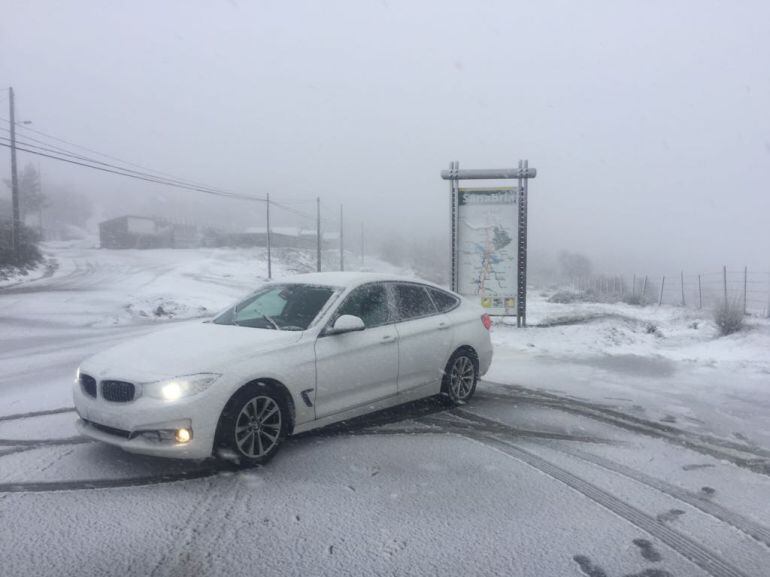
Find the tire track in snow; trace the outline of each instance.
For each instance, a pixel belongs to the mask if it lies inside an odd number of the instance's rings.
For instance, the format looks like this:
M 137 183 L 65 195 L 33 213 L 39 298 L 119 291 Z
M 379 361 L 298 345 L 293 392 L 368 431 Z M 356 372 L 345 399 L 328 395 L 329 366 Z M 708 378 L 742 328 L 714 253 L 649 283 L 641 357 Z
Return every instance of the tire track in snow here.
M 74 407 L 60 407 L 62 408 L 51 409 L 39 411 L 6 415 L 0 417 L 0 422 L 4 421 L 17 420 L 57 414 L 75 411 Z
M 199 479 L 214 476 L 222 472 L 231 471 L 233 467 L 226 465 L 217 465 L 210 467 L 169 473 L 114 479 L 103 479 L 33 482 L 22 482 L 0 483 L 0 493 L 49 492 L 95 489 L 108 489 L 165 484 L 180 481 Z
M 618 498 L 573 474 L 534 454 L 510 443 L 486 434 L 468 432 L 458 433 L 520 461 L 562 483 L 654 537 L 714 577 L 747 577 L 747 574 L 693 540 Z
M 182 524 L 183 529 L 181 534 L 170 540 L 171 545 L 155 564 L 148 577 L 155 577 L 185 575 L 204 575 L 209 573 L 197 566 L 191 556 L 191 552 L 200 551 L 194 544 L 201 535 L 206 536 L 209 532 L 209 528 L 215 525 L 215 521 L 228 515 L 235 505 L 237 498 L 237 491 L 233 490 L 229 505 L 224 513 L 222 508 L 221 492 L 214 490 L 213 481 L 209 480 L 202 499 L 194 505 Z
M 576 414 L 639 433 L 663 439 L 698 452 L 729 461 L 738 466 L 770 477 L 770 451 L 759 448 L 752 448 L 723 439 L 691 433 L 668 425 L 647 420 L 607 407 L 556 395 L 498 383 L 489 383 L 517 391 L 511 394 L 491 393 L 487 392 L 479 394 L 479 398 L 484 398 L 509 402 L 528 402 Z
M 691 492 L 632 468 L 603 457 L 589 453 L 573 447 L 558 447 L 548 443 L 550 449 L 581 460 L 626 477 L 632 480 L 675 498 L 735 528 L 770 548 L 770 529 L 750 519 L 703 498 L 702 494 Z M 503 423 L 480 416 L 463 409 L 454 409 L 453 413 L 460 417 L 479 424 L 483 426 L 485 432 L 490 432 L 489 423 L 495 424 L 497 429 L 503 431 L 508 426 Z M 510 436 L 518 436 L 517 429 L 511 428 Z

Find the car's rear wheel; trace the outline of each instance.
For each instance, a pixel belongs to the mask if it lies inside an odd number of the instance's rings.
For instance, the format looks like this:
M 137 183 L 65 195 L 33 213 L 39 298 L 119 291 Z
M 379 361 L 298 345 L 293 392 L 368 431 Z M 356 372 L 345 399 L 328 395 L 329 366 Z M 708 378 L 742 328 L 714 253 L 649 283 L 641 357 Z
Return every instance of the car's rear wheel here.
M 220 452 L 220 456 L 233 458 L 246 467 L 266 463 L 274 456 L 287 433 L 289 416 L 283 397 L 270 386 L 258 385 L 244 388 L 232 398 L 223 412 L 219 425 L 218 435 L 218 447 L 225 449 L 224 453 Z
M 455 352 L 448 362 L 444 374 L 442 386 L 442 391 L 447 394 L 451 401 L 455 403 L 462 403 L 468 401 L 474 394 L 478 378 L 478 364 L 475 356 L 468 350 L 462 349 Z

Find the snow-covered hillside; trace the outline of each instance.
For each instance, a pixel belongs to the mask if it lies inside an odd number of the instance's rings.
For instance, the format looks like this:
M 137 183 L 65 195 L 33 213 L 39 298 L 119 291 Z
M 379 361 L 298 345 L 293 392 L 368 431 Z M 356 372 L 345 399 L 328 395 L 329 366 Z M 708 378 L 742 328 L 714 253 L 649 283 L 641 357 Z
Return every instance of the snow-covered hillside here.
M 58 319 L 66 315 L 71 325 L 93 327 L 153 323 L 210 316 L 256 288 L 268 278 L 266 250 L 262 248 L 211 248 L 189 249 L 111 250 L 94 248 L 94 240 L 44 243 L 45 263 L 25 276 L 17 276 L 0 285 L 5 294 L 33 294 L 53 286 L 59 295 L 69 290 L 87 290 L 91 296 L 87 307 L 76 305 L 71 298 L 53 298 L 48 293 L 44 299 L 34 299 L 34 305 L 25 309 L 25 315 L 48 315 L 54 310 Z M 315 251 L 291 249 L 274 249 L 272 255 L 272 277 L 276 278 L 316 270 Z M 367 258 L 365 267 L 361 267 L 359 260 L 348 254 L 347 263 L 352 270 L 384 270 L 395 273 L 398 269 L 371 257 Z M 339 253 L 335 251 L 324 251 L 323 266 L 325 270 L 337 270 Z

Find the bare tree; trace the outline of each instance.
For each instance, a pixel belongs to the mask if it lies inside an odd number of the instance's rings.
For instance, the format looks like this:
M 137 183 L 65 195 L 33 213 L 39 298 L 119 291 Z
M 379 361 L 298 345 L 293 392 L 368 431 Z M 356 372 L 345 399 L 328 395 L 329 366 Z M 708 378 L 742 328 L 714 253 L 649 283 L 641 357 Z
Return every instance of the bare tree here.
M 22 170 L 19 175 L 18 182 L 20 216 L 23 223 L 26 216 L 30 214 L 38 215 L 43 206 L 45 206 L 45 196 L 42 194 L 39 171 L 31 164 L 27 164 Z M 10 191 L 12 185 L 10 179 L 4 179 L 4 182 Z

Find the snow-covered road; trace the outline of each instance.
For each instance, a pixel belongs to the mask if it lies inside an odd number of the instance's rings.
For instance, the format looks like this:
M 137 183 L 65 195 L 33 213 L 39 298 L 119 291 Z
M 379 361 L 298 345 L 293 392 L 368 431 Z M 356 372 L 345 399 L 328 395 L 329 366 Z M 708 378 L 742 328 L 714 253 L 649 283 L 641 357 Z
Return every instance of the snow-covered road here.
M 521 387 L 505 365 L 517 351 L 505 348 L 492 374 L 500 384 L 480 383 L 477 396 L 466 406 L 454 410 L 438 400 L 424 401 L 290 440 L 268 467 L 239 472 L 213 462 L 190 464 L 136 456 L 77 437 L 69 390 L 75 368 L 83 357 L 127 336 L 153 330 L 160 323 L 179 322 L 227 304 L 263 274 L 261 261 L 243 251 L 149 251 L 145 253 L 59 249 L 54 253 L 61 266 L 52 276 L 0 291 L 0 575 L 481 575 L 622 577 L 766 576 L 770 565 L 770 452 L 766 446 L 711 435 L 591 398 Z

